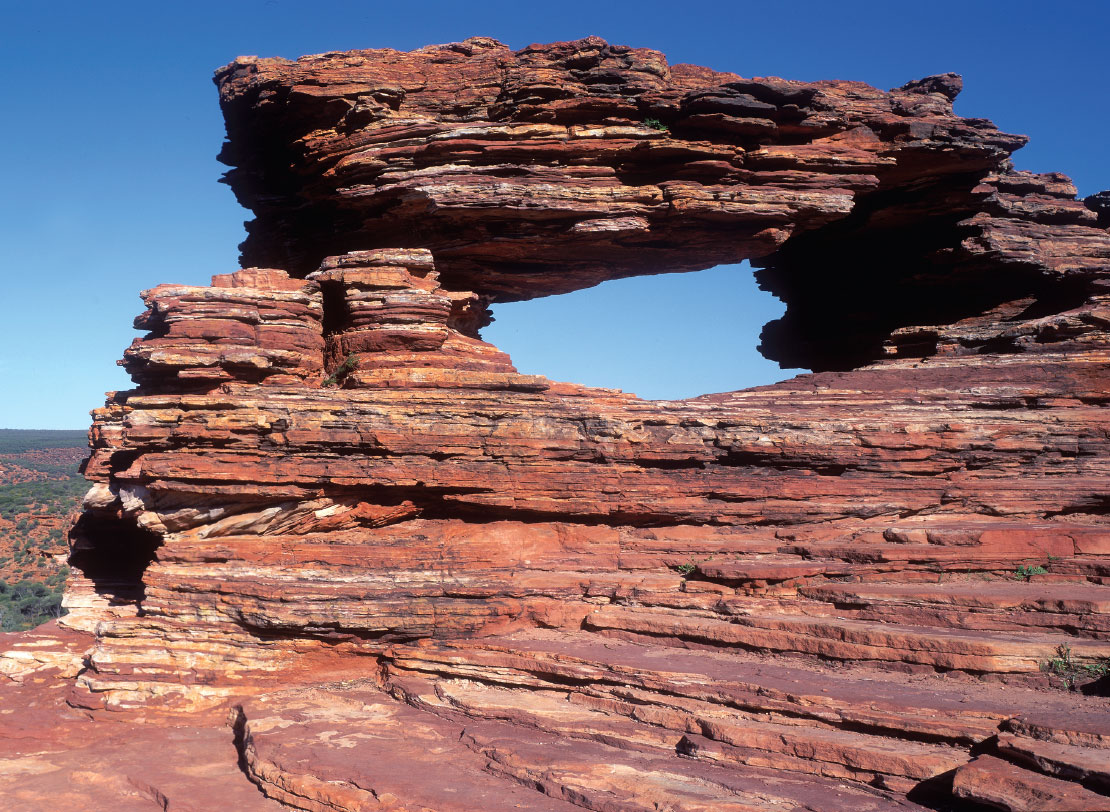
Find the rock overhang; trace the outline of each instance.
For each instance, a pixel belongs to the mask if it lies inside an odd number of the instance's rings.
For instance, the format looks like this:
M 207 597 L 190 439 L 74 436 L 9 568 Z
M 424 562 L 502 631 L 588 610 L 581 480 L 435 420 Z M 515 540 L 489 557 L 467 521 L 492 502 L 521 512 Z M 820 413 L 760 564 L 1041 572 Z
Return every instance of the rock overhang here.
M 765 332 L 762 351 L 785 366 L 846 370 L 883 357 L 893 331 L 923 323 L 938 312 L 948 323 L 969 319 L 1020 297 L 1076 299 L 1101 260 L 1066 269 L 1027 247 L 1043 224 L 1075 226 L 1074 240 L 1097 244 L 1108 239 L 1066 178 L 1013 173 L 1008 156 L 1027 139 L 998 131 L 988 120 L 955 116 L 951 104 L 963 83 L 954 73 L 928 77 L 885 92 L 857 82 L 750 79 L 689 65 L 671 65 L 656 51 L 615 46 L 595 37 L 514 51 L 487 37 L 407 52 L 380 50 L 322 54 L 293 61 L 240 58 L 215 74 L 229 135 L 221 159 L 232 166 L 225 179 L 254 217 L 242 248 L 244 264 L 279 267 L 304 276 L 330 254 L 381 248 L 431 249 L 445 290 L 470 291 L 490 301 L 510 301 L 565 292 L 623 276 L 699 269 L 749 259 L 759 268 L 759 283 L 787 303 L 787 314 Z

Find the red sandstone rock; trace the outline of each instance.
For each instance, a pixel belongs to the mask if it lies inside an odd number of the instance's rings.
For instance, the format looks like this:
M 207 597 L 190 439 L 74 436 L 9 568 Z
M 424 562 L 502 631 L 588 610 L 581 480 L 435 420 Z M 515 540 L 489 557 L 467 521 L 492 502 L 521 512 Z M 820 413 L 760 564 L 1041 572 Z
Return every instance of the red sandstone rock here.
M 288 60 L 240 59 L 218 72 L 232 188 L 257 215 L 243 251 L 248 269 L 215 277 L 211 287 L 163 285 L 145 293 L 144 329 L 123 360 L 138 385 L 95 412 L 85 511 L 74 532 L 65 620 L 0 646 L 8 725 L 51 755 L 11 763 L 11 790 L 32 804 L 96 769 L 96 804 L 187 804 L 194 747 L 213 746 L 202 771 L 216 789 L 295 809 L 908 809 L 956 796 L 1016 809 L 1030 803 L 1103 805 L 1110 721 L 1103 698 L 1050 690 L 1051 660 L 1094 675 L 1110 655 L 1109 234 L 1099 199 L 1079 202 L 1068 178 L 1011 171 L 1007 155 L 1024 140 L 951 112 L 959 77 L 938 75 L 886 93 L 857 83 L 743 79 L 591 39 L 512 51 L 487 38 L 406 53 L 367 50 Z M 662 403 L 517 373 L 507 355 L 481 339 L 491 301 L 563 292 L 632 273 L 696 269 L 744 257 L 758 262 L 760 282 L 788 302 L 787 315 L 764 331 L 766 353 L 826 372 L 751 390 Z M 175 744 L 142 787 L 119 759 L 142 762 L 160 730 Z M 145 720 L 139 748 L 89 752 L 103 725 L 127 731 Z M 65 696 L 65 737 L 51 737 L 41 698 Z
M 1074 784 L 1022 769 L 992 756 L 981 756 L 955 772 L 954 791 L 956 797 L 974 801 L 1014 812 L 1046 812 L 1050 810 L 1096 812 L 1110 811 L 1110 797 L 1087 790 Z

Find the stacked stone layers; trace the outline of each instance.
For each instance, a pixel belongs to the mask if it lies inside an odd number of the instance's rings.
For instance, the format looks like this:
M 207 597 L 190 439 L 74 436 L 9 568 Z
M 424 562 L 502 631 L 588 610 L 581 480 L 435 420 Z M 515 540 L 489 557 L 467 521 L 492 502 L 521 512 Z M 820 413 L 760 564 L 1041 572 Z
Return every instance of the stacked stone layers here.
M 276 265 L 303 276 L 326 256 L 353 250 L 420 247 L 432 250 L 445 287 L 503 301 L 561 293 L 622 276 L 697 269 L 749 259 L 761 267 L 759 282 L 788 305 L 784 317 L 766 327 L 761 350 L 787 367 L 846 370 L 896 353 L 923 356 L 957 344 L 970 351 L 1009 351 L 1014 342 L 1035 343 L 1087 331 L 1082 314 L 1056 325 L 1044 318 L 1098 305 L 1110 239 L 1098 221 L 1101 197 L 1079 202 L 1067 177 L 1011 171 L 1007 156 L 1027 139 L 999 132 L 988 120 L 955 116 L 951 106 L 963 83 L 953 74 L 931 77 L 885 92 L 856 82 L 750 79 L 688 65 L 670 66 L 659 52 L 610 45 L 597 38 L 511 51 L 499 42 L 482 38 L 405 53 L 383 50 L 325 54 L 296 60 L 241 58 L 216 73 L 229 136 L 222 158 L 234 167 L 226 177 L 241 202 L 256 213 L 243 247 L 246 264 Z M 942 329 L 958 322 L 960 336 Z
M 440 287 L 430 251 L 422 250 L 366 250 L 328 259 L 309 278 L 321 285 L 323 300 L 332 300 L 325 313 L 331 323 L 325 343 L 325 366 L 334 372 L 327 382 L 359 387 L 411 385 L 452 375 L 459 386 L 469 377 L 481 383 L 499 379 L 497 373 L 526 387 L 536 379 L 518 375 L 507 355 L 479 339 L 477 331 L 491 321 L 486 301 L 471 292 L 447 292 Z M 485 375 L 469 376 L 469 372 L 481 372 Z M 438 370 L 429 378 L 429 370 Z
M 162 286 L 146 293 L 148 334 L 124 359 L 139 385 L 95 412 L 86 511 L 75 533 L 68 627 L 18 639 L 0 661 L 25 696 L 53 668 L 74 707 L 181 726 L 227 711 L 240 771 L 204 768 L 235 793 L 243 774 L 271 800 L 294 809 L 884 810 L 969 800 L 1011 809 L 1110 809 L 1110 718 L 1103 695 L 1110 652 L 1110 321 L 1106 312 L 1110 243 L 1101 198 L 1080 202 L 1066 177 L 1013 172 L 1006 157 L 1023 140 L 951 112 L 958 76 L 931 77 L 887 93 L 855 83 L 741 79 L 591 39 L 512 51 L 488 39 L 411 52 L 367 51 L 285 60 L 240 59 L 217 74 L 229 127 L 229 182 L 258 215 L 244 250 L 248 263 L 286 267 L 216 276 L 212 287 Z M 665 403 L 518 374 L 506 355 L 479 338 L 491 300 L 545 295 L 636 272 L 696 268 L 755 258 L 761 281 L 788 302 L 787 314 L 763 334 L 768 353 L 826 370 L 767 387 Z M 36 724 L 15 720 L 13 738 L 27 739 L 7 792 L 29 803 L 59 776 L 34 759 L 61 746 Z M 189 801 L 181 773 L 167 768 L 141 786 L 124 770 L 116 782 L 165 807 Z M 76 739 L 97 726 L 57 711 Z
M 452 754 L 429 745 L 422 757 L 404 748 L 390 757 L 513 762 L 511 774 L 462 771 L 472 799 L 503 791 L 503 781 L 544 784 L 547 794 L 585 793 L 599 810 L 615 796 L 633 805 L 644 793 L 585 771 L 544 736 L 599 743 L 593 758 L 624 765 L 640 784 L 680 754 L 706 763 L 694 795 L 711 808 L 728 808 L 738 791 L 770 793 L 765 782 L 785 771 L 801 783 L 775 789 L 775 802 L 830 796 L 829 810 L 866 802 L 833 794 L 829 779 L 882 789 L 865 803 L 896 804 L 899 793 L 946 792 L 990 799 L 1016 762 L 1032 792 L 1081 797 L 1106 771 L 1072 784 L 1076 764 L 1099 763 L 1098 748 L 1069 728 L 1101 705 L 1032 692 L 1064 649 L 1076 675 L 1091 674 L 1110 653 L 1110 531 L 1104 517 L 1110 474 L 1105 406 L 1110 381 L 1103 351 L 1037 352 L 889 361 L 850 373 L 823 373 L 745 392 L 663 403 L 516 374 L 510 366 L 453 365 L 444 347 L 464 339 L 482 355 L 496 350 L 453 329 L 449 304 L 414 307 L 440 291 L 429 259 L 421 276 L 389 263 L 397 252 L 366 252 L 330 259 L 312 277 L 324 324 L 336 325 L 320 347 L 371 335 L 337 389 L 310 378 L 295 386 L 231 384 L 187 395 L 128 393 L 97 415 L 99 441 L 87 470 L 103 482 L 90 494 L 88 515 L 142 528 L 158 540 L 142 578 L 141 616 L 100 614 L 96 641 L 71 702 L 115 710 L 200 709 L 283 686 L 384 669 L 352 695 L 306 688 L 239 709 L 249 775 L 272 797 L 299 809 L 358 808 L 366 782 L 426 800 L 422 784 L 393 787 L 393 768 L 352 774 L 352 764 L 386 757 L 378 747 L 324 757 L 313 736 L 367 723 L 468 744 Z M 736 691 L 764 695 L 776 679 L 835 695 L 839 716 L 807 709 L 811 700 L 736 700 Z M 874 692 L 890 670 L 920 675 L 922 695 L 875 709 Z M 1070 742 L 1057 770 L 1024 756 L 1061 737 Z M 991 676 L 1009 687 L 933 683 L 932 673 Z M 1018 736 L 1018 744 L 971 761 L 999 733 Z M 289 726 L 307 711 L 321 717 L 320 731 Z M 93 542 L 87 560 L 119 551 Z M 1042 733 L 1009 734 L 1020 719 Z M 565 779 L 539 779 L 557 764 Z M 428 342 L 429 323 L 446 336 Z M 789 658 L 771 669 L 767 654 Z
M 252 263 L 281 255 L 280 266 L 306 273 L 333 250 L 418 245 L 432 249 L 449 284 L 517 299 L 573 289 L 619 275 L 698 268 L 770 253 L 791 234 L 844 218 L 860 193 L 891 190 L 921 179 L 920 164 L 930 158 L 930 174 L 952 176 L 989 170 L 1026 139 L 1000 133 L 988 122 L 958 118 L 950 110 L 961 80 L 949 74 L 886 93 L 852 82 L 804 83 L 741 77 L 686 65 L 670 66 L 659 52 L 614 46 L 592 38 L 513 52 L 494 40 L 479 39 L 412 52 L 364 51 L 285 60 L 240 58 L 216 74 L 230 137 L 223 156 L 234 168 L 227 177 L 243 203 L 257 212 L 244 253 Z
M 297 382 L 320 374 L 323 343 L 322 308 L 317 285 L 288 277 L 283 271 L 251 269 L 214 277 L 212 287 L 163 285 L 142 294 L 149 309 L 134 320 L 136 328 L 150 331 L 146 338 L 136 340 L 120 362 L 139 385 L 151 390 L 181 391 L 191 388 L 209 389 L 215 384 L 236 380 L 273 384 Z

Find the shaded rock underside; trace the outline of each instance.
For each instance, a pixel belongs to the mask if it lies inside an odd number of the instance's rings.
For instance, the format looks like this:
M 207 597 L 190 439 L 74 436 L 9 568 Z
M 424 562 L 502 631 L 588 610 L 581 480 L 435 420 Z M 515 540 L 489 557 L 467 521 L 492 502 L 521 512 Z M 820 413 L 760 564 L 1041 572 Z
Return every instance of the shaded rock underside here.
M 512 50 L 485 38 L 411 52 L 363 51 L 286 60 L 242 58 L 216 73 L 228 129 L 228 183 L 256 216 L 243 247 L 245 269 L 202 286 L 163 285 L 145 293 L 138 338 L 122 361 L 138 385 L 95 412 L 85 512 L 73 531 L 67 618 L 5 642 L 0 784 L 16 809 L 211 809 L 277 809 L 904 810 L 978 804 L 1011 809 L 1110 809 L 1110 711 L 1103 696 L 1110 653 L 1110 460 L 1107 423 L 1110 238 L 1103 196 L 1079 202 L 1067 177 L 1013 172 L 1008 157 L 1024 140 L 951 112 L 959 77 L 934 76 L 886 93 L 858 83 L 743 79 L 592 39 Z M 665 403 L 518 374 L 505 354 L 480 339 L 491 302 L 554 294 L 637 273 L 689 270 L 750 258 L 761 284 L 787 302 L 786 316 L 764 329 L 766 355 L 820 372 L 752 390 Z

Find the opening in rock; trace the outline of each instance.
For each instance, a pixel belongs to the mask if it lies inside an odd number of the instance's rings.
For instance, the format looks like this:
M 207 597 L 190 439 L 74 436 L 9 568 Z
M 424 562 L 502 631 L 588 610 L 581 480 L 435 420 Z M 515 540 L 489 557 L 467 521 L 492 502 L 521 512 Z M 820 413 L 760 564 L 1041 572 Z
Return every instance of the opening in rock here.
M 748 262 L 691 273 L 677 273 L 612 280 L 591 288 L 557 296 L 493 305 L 494 323 L 482 331 L 482 337 L 509 354 L 520 373 L 541 374 L 554 380 L 621 389 L 647 399 L 680 399 L 774 383 L 809 370 L 783 369 L 757 352 L 762 325 L 783 315 L 784 304 L 757 286 Z
M 91 581 L 96 592 L 107 599 L 111 605 L 133 604 L 140 605 L 145 596 L 144 573 L 155 557 L 155 551 L 162 541 L 156 534 L 137 526 L 131 521 L 85 510 L 71 532 L 74 543 L 69 563 Z

